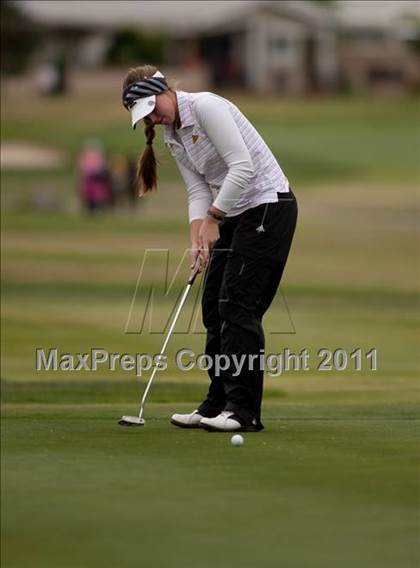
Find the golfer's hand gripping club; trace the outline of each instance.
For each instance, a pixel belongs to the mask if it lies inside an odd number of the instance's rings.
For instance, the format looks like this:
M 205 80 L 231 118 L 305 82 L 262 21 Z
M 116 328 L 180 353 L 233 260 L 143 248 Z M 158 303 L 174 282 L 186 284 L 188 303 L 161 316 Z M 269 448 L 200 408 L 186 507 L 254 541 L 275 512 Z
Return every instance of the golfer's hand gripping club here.
M 200 256 L 197 256 L 197 257 L 194 268 L 193 269 L 188 280 L 188 284 L 192 286 L 192 285 L 194 282 L 196 277 L 200 272 L 201 265 L 201 261 Z

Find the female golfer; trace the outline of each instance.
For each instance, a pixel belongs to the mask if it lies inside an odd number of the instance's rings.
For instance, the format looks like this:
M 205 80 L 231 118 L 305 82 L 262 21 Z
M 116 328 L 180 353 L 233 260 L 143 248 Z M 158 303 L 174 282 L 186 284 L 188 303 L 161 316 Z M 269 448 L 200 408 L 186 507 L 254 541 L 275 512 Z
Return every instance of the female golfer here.
M 156 124 L 165 125 L 164 140 L 176 162 L 187 188 L 191 243 L 191 267 L 198 261 L 205 274 L 202 303 L 203 322 L 207 332 L 205 353 L 214 359 L 225 354 L 225 369 L 216 375 L 213 365 L 209 372 L 211 381 L 206 399 L 190 414 L 174 414 L 170 422 L 185 429 L 201 427 L 216 431 L 258 431 L 262 429 L 261 415 L 264 363 L 264 334 L 261 322 L 277 291 L 289 253 L 297 219 L 297 204 L 286 177 L 269 148 L 254 127 L 234 104 L 222 97 L 209 92 L 190 93 L 170 88 L 163 74 L 153 66 L 147 65 L 129 70 L 123 82 L 123 105 L 130 111 L 133 129 L 142 118 L 145 125 L 146 147 L 140 159 L 138 169 L 139 194 L 143 195 L 156 187 L 156 164 L 153 145 Z M 241 360 L 242 365 L 238 373 L 238 364 Z

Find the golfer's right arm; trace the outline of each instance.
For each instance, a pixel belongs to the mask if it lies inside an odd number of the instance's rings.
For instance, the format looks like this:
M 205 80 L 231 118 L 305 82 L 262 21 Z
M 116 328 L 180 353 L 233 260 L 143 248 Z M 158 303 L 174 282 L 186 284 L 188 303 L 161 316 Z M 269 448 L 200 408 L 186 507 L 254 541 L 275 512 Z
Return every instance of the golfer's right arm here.
M 186 185 L 188 198 L 188 212 L 190 225 L 191 253 L 191 268 L 195 265 L 196 260 L 199 253 L 199 233 L 201 225 L 213 200 L 213 197 L 210 189 L 203 177 L 187 168 L 177 160 L 175 160 Z

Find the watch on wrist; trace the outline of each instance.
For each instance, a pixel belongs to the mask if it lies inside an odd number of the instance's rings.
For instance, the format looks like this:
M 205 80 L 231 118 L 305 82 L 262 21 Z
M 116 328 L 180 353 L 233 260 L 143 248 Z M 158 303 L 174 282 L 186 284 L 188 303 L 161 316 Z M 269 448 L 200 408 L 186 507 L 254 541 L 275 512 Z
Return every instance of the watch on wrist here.
M 216 220 L 220 222 L 221 221 L 222 221 L 224 217 L 214 212 L 209 209 L 208 208 L 207 214 Z

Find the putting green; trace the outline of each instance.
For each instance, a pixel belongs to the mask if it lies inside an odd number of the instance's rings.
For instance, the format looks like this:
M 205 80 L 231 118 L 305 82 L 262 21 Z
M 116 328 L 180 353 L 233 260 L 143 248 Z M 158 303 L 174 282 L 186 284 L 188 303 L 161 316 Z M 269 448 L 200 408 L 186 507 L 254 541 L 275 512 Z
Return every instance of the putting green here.
M 282 398 L 272 398 L 269 390 L 264 410 L 266 430 L 258 434 L 246 434 L 243 448 L 232 448 L 229 435 L 177 429 L 167 422 L 171 412 L 191 409 L 191 403 L 150 403 L 147 409 L 147 422 L 144 428 L 123 428 L 116 425 L 120 414 L 135 412 L 134 400 L 102 403 L 101 389 L 86 391 L 83 405 L 76 387 L 76 404 L 51 385 L 48 403 L 28 402 L 28 389 L 8 384 L 3 412 L 3 562 L 9 568 L 28 566 L 35 568 L 123 567 L 138 564 L 144 567 L 255 567 L 376 567 L 415 566 L 416 528 L 416 411 L 416 382 L 410 379 L 380 381 L 316 380 L 316 389 L 305 379 L 284 381 Z M 47 385 L 32 385 L 34 400 L 42 400 Z M 189 398 L 196 390 L 173 393 L 175 399 Z M 161 398 L 167 386 L 162 384 L 159 390 Z

